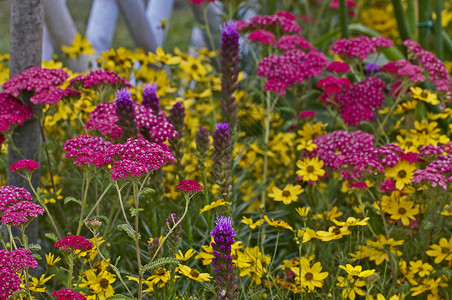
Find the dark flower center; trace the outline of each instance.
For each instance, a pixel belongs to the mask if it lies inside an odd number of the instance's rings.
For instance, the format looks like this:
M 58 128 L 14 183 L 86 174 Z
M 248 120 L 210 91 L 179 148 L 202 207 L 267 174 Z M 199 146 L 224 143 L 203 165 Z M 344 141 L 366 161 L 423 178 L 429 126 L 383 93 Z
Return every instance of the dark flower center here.
M 107 279 L 103 278 L 99 281 L 99 283 L 102 289 L 106 289 L 109 285 L 109 281 Z
M 197 269 L 193 269 L 190 271 L 190 275 L 195 278 L 196 278 L 200 275 L 199 271 L 195 270 Z
M 401 178 L 405 178 L 407 174 L 405 170 L 400 170 L 398 173 L 398 177 Z
M 286 191 L 288 190 L 284 191 L 283 190 L 282 195 L 285 197 L 289 197 L 291 195 L 290 191 Z
M 313 173 L 315 169 L 313 166 L 308 166 L 306 170 L 307 170 L 308 173 Z
M 311 281 L 314 277 L 312 273 L 311 272 L 307 272 L 305 275 L 306 282 L 307 281 Z
M 156 274 L 161 276 L 164 275 L 165 275 L 166 271 L 166 269 L 164 268 L 160 268 L 156 270 Z
M 335 227 L 332 231 L 335 235 L 340 235 L 341 233 L 341 231 L 339 227 Z
M 398 209 L 398 213 L 401 215 L 407 214 L 405 213 L 407 212 L 406 209 L 401 207 L 401 208 Z
M 427 92 L 423 91 L 420 95 L 421 98 L 426 99 L 428 98 L 429 94 Z

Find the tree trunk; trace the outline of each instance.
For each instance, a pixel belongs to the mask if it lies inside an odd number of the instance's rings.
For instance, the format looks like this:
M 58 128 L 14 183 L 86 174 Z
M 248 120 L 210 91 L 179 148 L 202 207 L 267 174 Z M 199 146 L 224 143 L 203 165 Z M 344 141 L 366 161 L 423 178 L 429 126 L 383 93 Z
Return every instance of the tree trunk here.
M 153 31 L 150 26 L 145 14 L 145 8 L 144 4 L 142 0 L 116 0 L 117 3 L 124 17 L 125 21 L 130 33 L 133 40 L 136 46 L 145 50 L 146 51 L 155 52 L 158 45 Z
M 153 0 L 148 3 L 146 10 L 146 15 L 152 29 L 154 33 L 157 45 L 160 47 L 162 46 L 169 26 L 169 22 L 173 9 L 174 4 L 174 0 Z M 165 25 L 166 26 L 162 27 L 162 20 Z
M 41 66 L 43 31 L 43 8 L 41 0 L 12 0 L 11 8 L 10 63 L 10 77 L 14 76 L 31 67 Z M 30 100 L 31 94 L 24 93 L 23 99 L 25 103 L 32 106 L 35 115 L 30 121 L 25 121 L 23 125 L 18 127 L 13 131 L 12 138 L 8 143 L 14 143 L 21 153 L 15 152 L 12 147 L 8 147 L 8 164 L 10 165 L 24 158 L 33 159 L 39 163 L 41 162 L 40 147 L 42 141 L 39 121 L 40 109 L 35 105 L 31 105 Z M 7 177 L 7 184 L 26 188 L 30 191 L 28 182 L 20 176 L 8 170 Z M 27 227 L 27 234 L 30 242 L 35 243 L 38 241 L 38 218 L 31 225 Z M 33 173 L 32 182 L 35 188 L 39 187 L 41 168 L 39 168 Z
M 52 39 L 55 52 L 60 55 L 62 54 L 61 47 L 64 45 L 70 45 L 76 36 L 77 30 L 64 0 L 43 0 L 45 16 L 45 23 Z M 75 59 L 70 58 L 62 60 L 72 71 L 81 72 L 88 70 L 88 58 L 82 54 L 79 58 Z

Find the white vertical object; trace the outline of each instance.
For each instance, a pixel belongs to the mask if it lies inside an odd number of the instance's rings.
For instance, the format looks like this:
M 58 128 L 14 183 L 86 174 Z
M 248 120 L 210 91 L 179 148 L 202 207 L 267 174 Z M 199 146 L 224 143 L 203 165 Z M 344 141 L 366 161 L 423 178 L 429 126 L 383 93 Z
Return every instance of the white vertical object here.
M 173 9 L 174 5 L 174 0 L 150 0 L 146 8 L 146 12 L 145 13 L 151 28 L 153 30 L 156 41 L 158 47 L 162 46 L 166 36 L 167 30 Z M 162 22 L 165 23 L 165 27 L 162 29 Z
M 92 5 L 85 35 L 93 46 L 93 47 L 97 52 L 96 57 L 101 53 L 99 52 L 107 51 L 111 46 L 113 41 L 117 20 L 119 13 L 119 9 L 116 1 L 110 0 L 94 0 Z
M 48 27 L 44 25 L 43 34 L 43 44 L 42 57 L 42 61 L 49 61 L 52 59 L 54 51 L 53 44 L 51 37 L 47 28 Z

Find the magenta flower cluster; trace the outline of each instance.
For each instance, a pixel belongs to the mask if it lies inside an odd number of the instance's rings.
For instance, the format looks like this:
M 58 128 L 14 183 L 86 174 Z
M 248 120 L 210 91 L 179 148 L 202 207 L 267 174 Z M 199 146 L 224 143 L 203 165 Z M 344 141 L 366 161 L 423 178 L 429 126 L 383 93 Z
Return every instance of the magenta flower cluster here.
M 349 39 L 341 39 L 336 42 L 332 45 L 330 49 L 333 53 L 339 55 L 342 59 L 354 58 L 358 58 L 362 60 L 366 59 L 371 53 L 375 53 L 381 48 L 388 48 L 393 46 L 392 41 L 382 36 L 370 38 L 365 36 L 360 36 L 360 37 Z
M 180 182 L 179 182 L 177 186 L 177 189 L 188 193 L 191 192 L 195 192 L 199 191 L 203 189 L 203 186 L 197 183 L 196 181 L 192 180 L 184 180 Z
M 94 70 L 85 75 L 80 75 L 72 79 L 69 84 L 69 87 L 77 89 L 86 88 L 102 85 L 112 86 L 113 88 L 118 89 L 122 87 L 132 88 L 132 85 L 125 79 L 121 77 L 116 73 L 112 71 L 98 70 Z
M 55 300 L 84 300 L 87 298 L 71 289 L 67 288 L 65 289 L 64 289 L 52 292 L 52 296 L 55 297 Z
M 113 144 L 97 136 L 84 135 L 80 135 L 75 138 L 66 141 L 63 148 L 66 153 L 66 157 L 74 158 L 73 164 L 81 167 L 87 165 L 91 165 L 95 167 L 99 167 L 107 165 L 113 161 L 114 149 Z
M 13 172 L 22 171 L 20 170 L 26 171 L 24 170 L 32 171 L 36 170 L 39 166 L 39 163 L 34 161 L 30 159 L 24 159 L 15 163 L 10 166 L 10 170 Z
M 40 205 L 29 202 L 33 199 L 31 195 L 26 189 L 13 186 L 4 186 L 0 188 L 0 212 L 1 218 L 0 222 L 3 224 L 6 224 L 18 226 L 31 220 L 31 218 L 35 218 L 44 213 L 44 209 Z
M 73 251 L 78 250 L 86 251 L 92 249 L 93 245 L 92 243 L 83 237 L 79 235 L 70 235 L 63 238 L 55 243 L 54 247 L 59 249 L 60 251 L 68 253 L 72 253 Z
M 21 281 L 17 272 L 30 268 L 36 268 L 38 264 L 37 263 L 36 259 L 31 256 L 31 251 L 27 249 L 20 248 L 10 252 L 6 250 L 0 250 L 0 300 L 5 300 L 16 291 L 20 289 L 20 285 Z
M 23 104 L 16 98 L 7 93 L 3 92 L 0 95 L 0 132 L 3 132 L 9 129 L 13 125 L 22 125 L 25 120 L 29 120 L 33 117 L 33 112 L 31 107 Z
M 296 16 L 288 12 L 282 11 L 272 15 L 259 15 L 252 17 L 249 21 L 237 20 L 237 29 L 240 31 L 246 31 L 259 30 L 263 29 L 270 30 L 275 32 L 279 32 L 281 30 L 286 33 L 302 34 L 302 29 L 296 21 Z

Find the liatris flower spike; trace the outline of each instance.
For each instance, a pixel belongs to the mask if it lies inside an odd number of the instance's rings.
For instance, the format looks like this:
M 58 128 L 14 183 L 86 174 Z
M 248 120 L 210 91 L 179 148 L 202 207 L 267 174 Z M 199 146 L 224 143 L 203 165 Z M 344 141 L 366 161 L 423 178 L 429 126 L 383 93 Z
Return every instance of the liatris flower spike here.
M 137 135 L 137 128 L 135 119 L 134 108 L 134 102 L 131 97 L 130 93 L 128 89 L 125 88 L 118 91 L 116 95 L 117 100 L 116 101 L 116 114 L 119 118 L 117 124 L 119 126 L 123 129 L 122 136 L 123 138 L 134 137 Z
M 156 82 L 151 84 L 147 84 L 144 89 L 143 91 L 142 98 L 142 105 L 146 107 L 151 108 L 153 111 L 154 115 L 158 116 L 160 111 L 160 105 L 159 98 L 157 95 L 157 86 Z
M 180 238 L 181 240 L 182 227 L 179 221 L 180 221 L 180 217 L 179 217 L 174 213 L 172 213 L 166 220 L 166 234 L 168 235 L 167 242 L 169 252 L 172 257 L 176 254 L 179 244 Z M 171 230 L 176 224 L 179 224 L 172 230 L 174 231 L 170 232 Z
M 213 171 L 213 175 L 215 182 L 219 185 L 219 189 L 221 197 L 226 201 L 228 201 L 231 194 L 232 187 L 231 162 L 231 137 L 227 123 L 219 123 L 213 135 L 213 154 L 212 159 L 213 163 L 212 167 Z
M 236 233 L 232 226 L 233 221 L 231 217 L 220 216 L 215 222 L 216 226 L 210 235 L 215 239 L 211 244 L 213 251 L 214 258 L 212 260 L 212 266 L 214 267 L 215 275 L 216 291 L 219 299 L 237 299 L 238 293 L 238 286 L 236 282 L 237 275 L 235 273 L 235 267 L 232 262 L 231 249 Z

